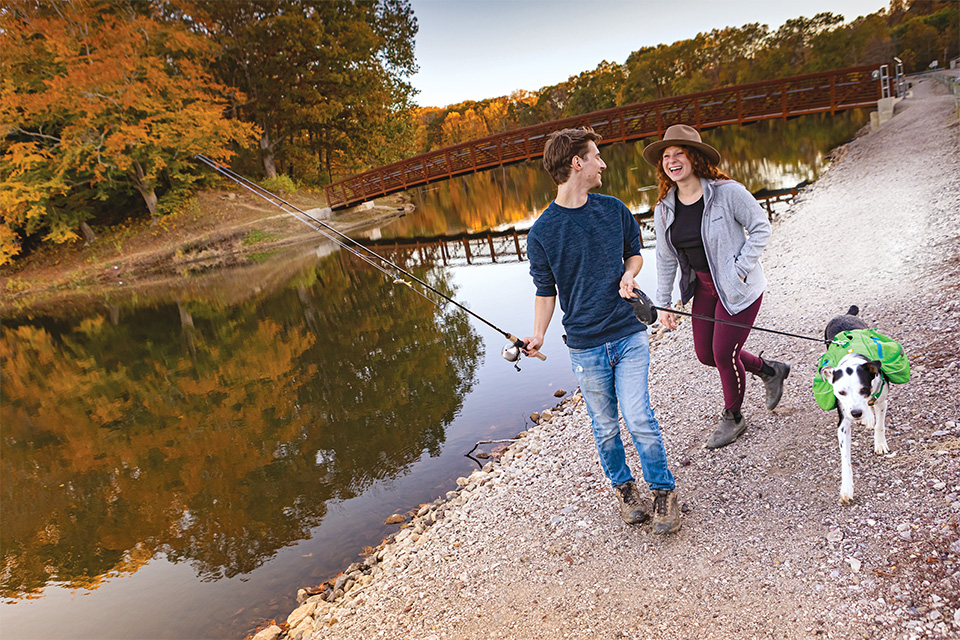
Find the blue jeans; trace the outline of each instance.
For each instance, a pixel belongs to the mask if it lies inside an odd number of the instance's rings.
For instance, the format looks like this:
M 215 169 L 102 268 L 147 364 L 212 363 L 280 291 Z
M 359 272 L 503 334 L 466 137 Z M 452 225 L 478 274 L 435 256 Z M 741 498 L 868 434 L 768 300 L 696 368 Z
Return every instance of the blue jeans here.
M 643 477 L 651 489 L 674 490 L 675 483 L 667 464 L 666 454 L 660 431 L 649 400 L 648 379 L 650 356 L 647 332 L 642 331 L 590 349 L 569 349 L 573 370 L 576 376 L 591 419 L 595 442 L 604 472 L 615 488 L 634 479 L 627 463 L 619 426 L 618 403 L 628 430 L 640 457 Z

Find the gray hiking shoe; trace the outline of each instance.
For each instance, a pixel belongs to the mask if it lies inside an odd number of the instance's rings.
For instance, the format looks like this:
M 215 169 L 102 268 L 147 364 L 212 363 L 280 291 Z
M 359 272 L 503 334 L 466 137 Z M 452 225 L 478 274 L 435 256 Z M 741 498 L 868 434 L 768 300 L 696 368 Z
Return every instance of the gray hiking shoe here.
M 653 502 L 653 519 L 652 528 L 655 534 L 667 534 L 675 532 L 681 527 L 680 516 L 680 512 L 677 501 L 676 490 L 652 490 Z
M 745 430 L 747 425 L 742 415 L 740 420 L 736 421 L 732 412 L 725 409 L 722 414 L 717 428 L 708 438 L 705 446 L 709 449 L 716 449 L 727 445 L 735 441 Z
M 766 395 L 765 402 L 766 407 L 769 411 L 775 409 L 782 397 L 784 382 L 789 375 L 791 368 L 789 364 L 771 360 L 764 361 L 774 370 L 774 374 L 768 375 L 760 373 L 756 375 L 763 381 Z
M 634 481 L 630 481 L 614 488 L 618 500 L 620 513 L 621 517 L 626 524 L 638 524 L 646 521 L 650 516 L 643 504 L 643 501 L 637 489 Z

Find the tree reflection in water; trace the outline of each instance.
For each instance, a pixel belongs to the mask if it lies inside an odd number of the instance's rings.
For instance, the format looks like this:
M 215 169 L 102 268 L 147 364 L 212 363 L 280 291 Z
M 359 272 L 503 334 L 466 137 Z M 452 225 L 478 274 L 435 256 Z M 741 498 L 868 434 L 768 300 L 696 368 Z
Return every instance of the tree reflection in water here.
M 446 430 L 474 383 L 482 345 L 463 312 L 443 313 L 424 299 L 386 281 L 378 271 L 343 270 L 337 257 L 327 259 L 287 288 L 257 300 L 229 307 L 193 302 L 122 309 L 73 320 L 41 319 L 4 324 L 0 336 L 3 439 L 0 540 L 3 558 L 2 596 L 9 601 L 38 594 L 48 582 L 92 590 L 108 577 L 136 571 L 157 554 L 191 563 L 204 581 L 251 572 L 281 548 L 303 539 L 325 517 L 327 501 L 355 497 L 376 481 L 400 475 L 424 453 L 438 455 Z M 442 270 L 416 274 L 447 294 L 451 293 Z
M 535 160 L 464 176 L 411 190 L 411 196 L 417 208 L 416 213 L 383 230 L 384 237 L 430 236 L 474 231 L 531 220 L 553 200 L 557 189 L 539 161 Z M 704 139 L 719 149 L 723 157 L 721 168 L 752 191 L 792 187 L 805 180 L 815 180 L 824 166 L 824 154 L 853 137 L 868 118 L 865 109 L 830 115 L 826 114 L 806 116 L 785 121 L 769 120 L 746 126 L 725 126 L 704 131 Z M 647 211 L 655 204 L 656 190 L 639 191 L 656 183 L 654 169 L 642 159 L 642 149 L 651 139 L 640 142 L 602 146 L 601 152 L 608 167 L 603 174 L 603 185 L 598 191 L 620 198 L 635 212 Z

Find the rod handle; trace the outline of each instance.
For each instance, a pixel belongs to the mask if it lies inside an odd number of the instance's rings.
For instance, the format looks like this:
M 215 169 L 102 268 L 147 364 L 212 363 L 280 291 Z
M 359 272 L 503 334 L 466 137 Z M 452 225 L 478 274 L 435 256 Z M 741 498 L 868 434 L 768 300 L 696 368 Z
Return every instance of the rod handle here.
M 514 335 L 509 333 L 506 337 L 510 341 L 517 347 L 522 350 L 524 350 L 525 346 L 524 342 Z M 542 361 L 546 361 L 546 356 L 542 353 L 539 352 L 533 356 L 532 356 Z

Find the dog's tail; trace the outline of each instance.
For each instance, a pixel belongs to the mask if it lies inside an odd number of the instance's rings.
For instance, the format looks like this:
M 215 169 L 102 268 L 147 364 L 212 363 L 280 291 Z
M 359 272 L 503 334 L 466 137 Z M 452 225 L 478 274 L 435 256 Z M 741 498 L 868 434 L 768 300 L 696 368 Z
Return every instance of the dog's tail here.
M 859 312 L 859 308 L 855 305 L 851 305 L 849 309 L 846 313 L 849 315 L 857 316 Z

